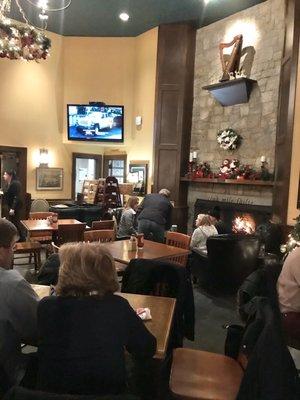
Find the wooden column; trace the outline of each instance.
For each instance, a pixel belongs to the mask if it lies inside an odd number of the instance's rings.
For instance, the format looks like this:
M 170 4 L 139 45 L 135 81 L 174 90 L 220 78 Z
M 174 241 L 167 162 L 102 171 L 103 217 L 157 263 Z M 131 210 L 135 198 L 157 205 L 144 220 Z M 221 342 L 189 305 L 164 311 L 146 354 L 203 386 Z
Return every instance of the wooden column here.
M 273 212 L 283 223 L 287 223 L 288 201 L 289 196 L 290 174 L 293 139 L 295 104 L 297 79 L 300 27 L 300 0 L 286 0 L 286 27 L 284 49 L 281 74 L 279 100 L 279 107 L 275 156 L 275 175 L 273 205 Z
M 158 44 L 155 114 L 154 137 L 154 193 L 163 188 L 168 188 L 171 192 L 171 198 L 175 203 L 173 219 L 173 224 L 177 224 L 180 231 L 185 231 L 187 224 L 187 185 L 180 182 L 180 177 L 186 172 L 190 146 L 191 129 L 193 98 L 194 68 L 196 29 L 187 23 L 164 24 L 159 27 Z

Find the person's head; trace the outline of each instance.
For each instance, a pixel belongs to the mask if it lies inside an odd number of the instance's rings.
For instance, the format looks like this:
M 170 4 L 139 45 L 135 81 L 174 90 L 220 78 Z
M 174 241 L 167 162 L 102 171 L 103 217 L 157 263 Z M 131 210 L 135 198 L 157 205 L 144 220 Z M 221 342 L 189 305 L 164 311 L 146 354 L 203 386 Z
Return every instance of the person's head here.
M 165 196 L 167 198 L 169 198 L 171 193 L 170 192 L 168 189 L 164 188 L 162 188 L 159 192 L 159 194 Z
M 208 214 L 212 217 L 217 221 L 219 221 L 221 218 L 221 211 L 219 206 L 215 206 L 213 209 L 208 212 Z
M 18 232 L 15 226 L 9 221 L 4 218 L 0 218 L 0 267 L 8 269 L 12 267 L 13 256 L 13 252 L 14 246 L 17 241 L 19 237 Z
M 59 256 L 61 264 L 59 272 L 58 282 L 56 288 L 57 294 L 63 296 L 76 296 L 80 297 L 92 295 L 103 296 L 109 293 L 113 293 L 119 289 L 119 285 L 114 261 L 108 250 L 96 243 L 80 243 L 69 243 L 62 246 L 59 250 Z
M 195 222 L 196 227 L 203 226 L 208 226 L 212 225 L 212 222 L 210 216 L 206 214 L 198 214 L 197 218 Z
M 3 176 L 4 180 L 9 184 L 12 180 L 16 179 L 16 174 L 14 170 L 5 170 Z
M 127 201 L 126 206 L 126 208 L 131 208 L 135 210 L 137 207 L 139 203 L 139 201 L 138 197 L 134 196 L 130 196 Z

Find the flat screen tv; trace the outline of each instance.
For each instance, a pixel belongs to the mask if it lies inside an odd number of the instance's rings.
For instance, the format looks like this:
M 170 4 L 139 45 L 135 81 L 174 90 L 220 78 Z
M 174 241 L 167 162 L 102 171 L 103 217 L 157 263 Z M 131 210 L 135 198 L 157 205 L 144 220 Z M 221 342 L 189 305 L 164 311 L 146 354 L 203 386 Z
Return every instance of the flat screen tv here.
M 71 140 L 105 142 L 124 142 L 124 106 L 108 105 L 102 106 L 81 104 L 79 105 L 72 104 L 67 105 L 68 121 L 68 139 Z

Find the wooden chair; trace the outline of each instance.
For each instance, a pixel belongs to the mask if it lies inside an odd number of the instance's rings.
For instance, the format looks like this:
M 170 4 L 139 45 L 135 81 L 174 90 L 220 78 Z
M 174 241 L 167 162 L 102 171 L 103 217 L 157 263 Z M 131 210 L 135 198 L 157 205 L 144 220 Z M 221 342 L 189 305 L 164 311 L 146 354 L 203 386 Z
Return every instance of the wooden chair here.
M 190 247 L 191 237 L 188 235 L 176 232 L 174 232 L 168 231 L 166 235 L 166 244 L 172 246 L 184 249 L 189 249 Z M 182 256 L 172 257 L 169 259 L 170 261 L 183 266 L 185 267 L 187 263 L 188 255 L 184 255 Z
M 229 357 L 219 354 L 185 348 L 178 348 L 173 351 L 173 357 L 172 368 L 170 378 L 170 390 L 178 399 L 187 400 L 206 400 L 210 399 L 227 400 L 235 400 L 244 374 L 243 369 L 237 361 Z
M 36 199 L 32 201 L 30 209 L 33 212 L 45 212 L 49 211 L 49 206 L 50 208 L 48 201 L 44 199 Z
M 273 309 L 270 301 L 267 297 L 257 296 L 246 304 L 244 309 L 248 316 L 247 326 L 240 328 L 239 337 L 232 333 L 227 336 L 225 348 L 229 356 L 204 351 L 182 348 L 174 349 L 169 385 L 172 394 L 178 399 L 187 400 L 203 400 L 214 399 L 223 400 L 246 399 L 265 399 L 269 398 L 292 399 L 300 398 L 294 393 L 299 393 L 299 380 L 297 370 L 286 345 L 281 329 L 277 311 Z
M 52 231 L 50 230 L 48 231 L 35 231 L 28 233 L 27 239 L 30 241 L 40 242 L 43 245 L 45 245 L 46 255 L 46 257 L 48 257 L 50 250 L 49 244 L 50 246 L 52 239 Z M 30 212 L 29 215 L 29 219 L 38 220 L 45 220 L 49 217 L 54 215 L 54 213 L 52 212 Z
M 18 259 L 21 259 L 25 257 L 29 257 L 29 264 L 31 264 L 32 255 L 34 259 L 35 272 L 36 270 L 36 273 L 39 269 L 41 265 L 41 250 L 42 246 L 39 242 L 29 241 L 27 242 L 18 242 L 15 244 L 14 251 L 14 255 L 19 254 L 26 255 L 24 256 L 18 257 L 14 257 L 13 261 L 15 266 L 16 265 L 20 265 L 22 264 L 17 264 L 14 262 Z
M 93 221 L 92 224 L 92 229 L 95 230 L 113 230 L 115 226 L 115 221 L 113 220 L 104 220 L 102 221 Z
M 78 224 L 64 224 L 58 225 L 57 238 L 57 245 L 61 245 L 68 242 L 77 242 L 84 241 L 84 233 L 86 225 L 86 223 L 82 223 Z
M 98 241 L 103 243 L 106 242 L 110 242 L 115 240 L 115 231 L 111 229 L 109 230 L 95 230 L 85 231 L 84 234 L 84 241 L 89 242 L 93 242 Z

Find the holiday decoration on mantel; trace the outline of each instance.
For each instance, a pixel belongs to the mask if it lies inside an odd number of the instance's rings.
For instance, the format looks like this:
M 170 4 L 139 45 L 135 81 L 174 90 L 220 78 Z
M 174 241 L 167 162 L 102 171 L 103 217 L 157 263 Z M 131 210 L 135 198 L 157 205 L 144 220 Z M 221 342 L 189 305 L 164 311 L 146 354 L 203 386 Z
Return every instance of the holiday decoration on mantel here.
M 262 162 L 261 171 L 256 171 L 251 165 L 245 164 L 241 164 L 238 159 L 231 159 L 227 158 L 223 160 L 222 164 L 219 168 L 219 170 L 215 173 L 212 171 L 209 163 L 205 161 L 198 164 L 196 158 L 193 158 L 193 161 L 189 161 L 188 166 L 188 170 L 184 177 L 191 179 L 199 179 L 203 178 L 208 179 L 231 180 L 246 180 L 269 181 L 273 179 L 273 175 L 269 172 L 267 166 L 266 167 L 267 162 L 265 161 Z
M 288 240 L 286 244 L 282 245 L 281 245 L 280 249 L 283 254 L 284 252 L 284 259 L 286 258 L 291 251 L 300 246 L 300 214 L 296 219 L 295 218 L 296 222 L 292 231 L 288 236 Z
M 242 139 L 243 138 L 232 129 L 230 128 L 229 128 L 224 130 L 220 130 L 217 134 L 217 142 L 218 142 L 221 149 L 226 150 L 234 150 L 238 148 L 241 143 Z

